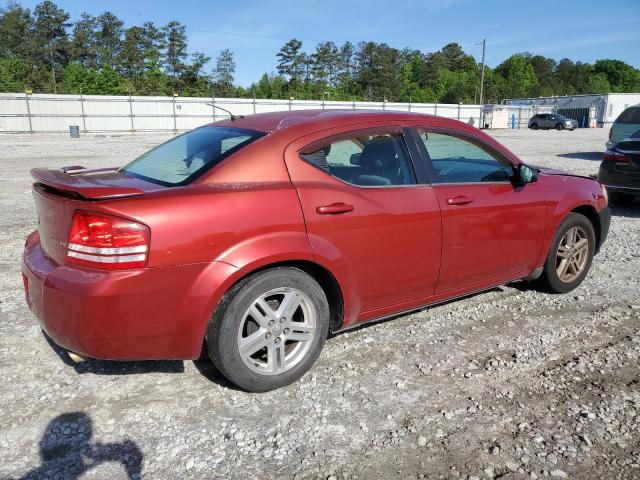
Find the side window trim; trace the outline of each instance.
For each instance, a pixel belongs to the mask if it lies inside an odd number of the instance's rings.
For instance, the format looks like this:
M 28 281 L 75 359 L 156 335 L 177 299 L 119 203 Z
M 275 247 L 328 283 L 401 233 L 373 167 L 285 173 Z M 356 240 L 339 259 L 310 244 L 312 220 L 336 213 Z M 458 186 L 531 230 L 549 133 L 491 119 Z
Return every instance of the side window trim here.
M 476 145 L 484 150 L 498 161 L 505 164 L 505 167 L 514 165 L 514 161 L 508 156 L 497 150 L 482 139 L 474 136 L 464 131 L 450 128 L 433 126 L 417 125 L 412 128 L 416 131 L 413 140 L 418 145 L 418 149 L 421 150 L 423 160 L 427 163 L 427 169 L 430 173 L 431 181 L 431 185 L 471 185 L 512 184 L 511 180 L 484 182 L 440 182 L 437 173 L 426 148 L 419 136 L 419 130 L 423 130 L 429 133 L 433 133 L 447 135 L 464 140 Z
M 429 184 L 433 184 L 437 182 L 437 173 L 432 163 L 427 150 L 418 133 L 418 128 L 425 128 L 412 126 L 404 129 L 408 143 L 415 152 L 415 157 L 412 157 L 419 183 Z
M 407 139 L 405 129 L 400 125 L 391 125 L 387 126 L 378 126 L 366 128 L 359 128 L 335 134 L 329 136 L 310 143 L 297 150 L 297 155 L 300 160 L 325 173 L 334 179 L 345 184 L 356 188 L 367 189 L 414 187 L 421 185 L 418 180 L 418 176 L 415 165 L 416 161 L 413 157 L 413 153 L 410 147 L 410 143 Z M 358 135 L 368 135 L 399 135 L 402 139 L 403 144 L 407 155 L 408 167 L 412 175 L 413 183 L 405 184 L 377 185 L 360 185 L 348 182 L 348 181 L 333 174 L 329 171 L 314 163 L 309 161 L 303 156 L 306 150 L 312 150 L 319 149 L 326 145 L 358 137 Z

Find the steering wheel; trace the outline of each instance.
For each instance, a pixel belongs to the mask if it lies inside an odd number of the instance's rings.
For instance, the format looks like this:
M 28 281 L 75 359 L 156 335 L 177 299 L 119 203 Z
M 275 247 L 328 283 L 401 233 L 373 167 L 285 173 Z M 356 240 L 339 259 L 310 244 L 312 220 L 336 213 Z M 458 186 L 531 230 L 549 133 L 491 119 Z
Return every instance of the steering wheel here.
M 481 178 L 481 182 L 503 181 L 509 180 L 510 177 L 507 172 L 503 169 L 499 169 L 492 172 L 488 174 Z
M 459 165 L 454 165 L 454 166 L 444 169 L 439 172 L 439 176 L 444 176 L 457 172 L 462 172 L 469 171 L 468 169 L 463 167 Z

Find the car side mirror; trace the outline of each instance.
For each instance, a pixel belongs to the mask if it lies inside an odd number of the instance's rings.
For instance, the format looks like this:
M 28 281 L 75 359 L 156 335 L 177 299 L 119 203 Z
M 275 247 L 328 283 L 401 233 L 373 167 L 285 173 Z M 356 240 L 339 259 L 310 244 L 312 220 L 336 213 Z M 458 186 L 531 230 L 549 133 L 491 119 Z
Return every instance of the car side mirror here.
M 517 185 L 523 185 L 529 183 L 537 182 L 538 174 L 537 170 L 525 164 L 521 163 L 514 168 L 515 171 L 514 180 Z

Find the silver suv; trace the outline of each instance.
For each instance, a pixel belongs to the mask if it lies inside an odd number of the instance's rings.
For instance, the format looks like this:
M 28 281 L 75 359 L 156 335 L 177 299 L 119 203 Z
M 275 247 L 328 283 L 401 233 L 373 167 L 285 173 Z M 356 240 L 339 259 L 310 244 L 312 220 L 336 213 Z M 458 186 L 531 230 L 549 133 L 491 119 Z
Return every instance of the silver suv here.
M 566 118 L 562 115 L 555 113 L 550 113 L 548 114 L 536 114 L 529 120 L 528 127 L 534 130 L 540 129 L 573 130 L 578 127 L 578 122 L 575 120 Z

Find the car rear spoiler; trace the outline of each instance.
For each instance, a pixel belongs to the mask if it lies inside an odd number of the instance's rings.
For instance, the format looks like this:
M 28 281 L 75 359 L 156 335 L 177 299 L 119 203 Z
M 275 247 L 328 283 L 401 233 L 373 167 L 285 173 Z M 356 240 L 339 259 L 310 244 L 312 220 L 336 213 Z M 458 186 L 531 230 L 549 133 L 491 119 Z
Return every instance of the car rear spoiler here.
M 58 169 L 36 168 L 31 170 L 30 173 L 36 183 L 60 192 L 70 192 L 85 199 L 102 199 L 145 194 L 148 189 L 141 188 L 141 183 L 148 183 L 125 175 L 114 168 L 87 169 L 81 166 L 69 166 Z

